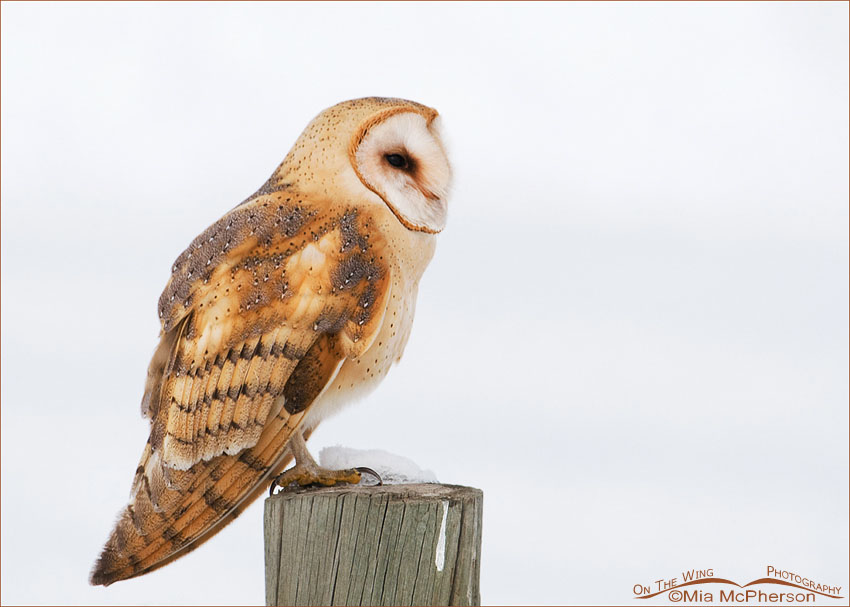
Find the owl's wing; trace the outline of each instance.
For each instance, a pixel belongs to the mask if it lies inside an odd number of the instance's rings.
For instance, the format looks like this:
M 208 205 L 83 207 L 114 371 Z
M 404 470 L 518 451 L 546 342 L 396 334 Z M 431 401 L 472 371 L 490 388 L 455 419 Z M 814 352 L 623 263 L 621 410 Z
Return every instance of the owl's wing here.
M 159 394 L 143 399 L 149 403 L 158 397 L 157 413 L 167 408 L 164 425 L 154 422 L 151 443 L 156 449 L 162 442 L 162 461 L 168 466 L 183 470 L 222 453 L 231 455 L 257 443 L 268 416 L 277 414 L 274 407 L 296 365 L 308 365 L 323 372 L 301 373 L 297 383 L 289 385 L 285 408 L 290 415 L 304 410 L 325 385 L 320 382 L 331 374 L 342 360 L 367 349 L 376 332 L 389 283 L 383 241 L 369 230 L 369 220 L 352 211 L 321 219 L 305 207 L 271 204 L 268 196 L 231 212 L 202 236 L 175 263 L 174 274 L 159 303 L 164 329 L 177 335 L 163 340 L 174 348 L 159 383 Z
M 391 284 L 387 246 L 364 213 L 351 210 L 334 213 L 284 201 L 282 195 L 271 193 L 235 209 L 197 238 L 175 263 L 173 275 L 159 302 L 164 335 L 150 366 L 142 409 L 151 419 L 151 434 L 137 471 L 131 504 L 122 514 L 92 574 L 92 582 L 106 584 L 149 571 L 183 553 L 234 517 L 246 504 L 246 498 L 259 496 L 258 486 L 283 466 L 286 444 L 316 396 L 329 384 L 343 360 L 361 355 L 374 341 L 382 322 Z

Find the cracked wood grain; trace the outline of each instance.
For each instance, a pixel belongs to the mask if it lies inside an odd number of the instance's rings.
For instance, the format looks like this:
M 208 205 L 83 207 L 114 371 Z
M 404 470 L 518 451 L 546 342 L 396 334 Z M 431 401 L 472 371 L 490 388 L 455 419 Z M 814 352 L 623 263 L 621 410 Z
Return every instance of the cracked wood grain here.
M 477 489 L 452 485 L 416 484 L 363 487 L 346 486 L 318 489 L 303 489 L 279 493 L 265 501 L 265 523 L 266 605 L 480 605 L 479 581 L 483 493 Z

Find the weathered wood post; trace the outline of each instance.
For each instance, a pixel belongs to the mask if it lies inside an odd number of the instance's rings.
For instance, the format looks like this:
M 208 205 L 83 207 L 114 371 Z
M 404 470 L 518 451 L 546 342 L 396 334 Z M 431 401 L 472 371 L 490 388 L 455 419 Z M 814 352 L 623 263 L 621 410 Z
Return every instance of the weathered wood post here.
M 281 492 L 265 501 L 265 572 L 267 605 L 438 605 L 478 605 L 483 494 L 478 488 L 435 484 L 409 484 L 376 486 L 345 486 L 317 489 L 300 489 Z

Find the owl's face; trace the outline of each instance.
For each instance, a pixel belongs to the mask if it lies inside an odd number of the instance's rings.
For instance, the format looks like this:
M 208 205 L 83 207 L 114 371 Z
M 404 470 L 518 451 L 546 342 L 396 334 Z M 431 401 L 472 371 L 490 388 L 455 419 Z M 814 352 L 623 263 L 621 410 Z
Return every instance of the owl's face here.
M 371 97 L 342 102 L 323 111 L 306 127 L 281 165 L 265 187 L 288 184 L 300 190 L 351 202 L 358 200 L 371 204 L 386 205 L 405 228 L 410 230 L 435 234 L 445 227 L 447 212 L 447 196 L 451 179 L 451 170 L 441 138 L 437 111 L 426 106 L 402 99 Z
M 378 195 L 389 207 L 404 226 L 411 230 L 438 233 L 445 227 L 447 213 L 447 198 L 451 176 L 451 170 L 440 136 L 437 112 L 420 112 L 401 107 L 386 110 L 367 120 L 353 138 L 349 156 L 355 171 L 364 185 Z

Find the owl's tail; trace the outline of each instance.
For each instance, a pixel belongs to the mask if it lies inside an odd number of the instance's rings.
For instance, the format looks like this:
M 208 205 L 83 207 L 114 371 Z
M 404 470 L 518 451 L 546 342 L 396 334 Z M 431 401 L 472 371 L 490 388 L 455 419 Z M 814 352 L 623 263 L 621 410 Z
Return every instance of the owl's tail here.
M 186 554 L 211 537 L 235 518 L 266 490 L 268 480 L 288 466 L 291 457 L 285 448 L 289 438 L 296 429 L 278 417 L 266 427 L 256 446 L 235 455 L 222 455 L 207 461 L 202 461 L 185 471 L 174 470 L 163 465 L 156 450 L 147 445 L 137 469 L 130 504 L 123 510 L 92 571 L 89 582 L 93 585 L 106 585 L 150 572 Z

